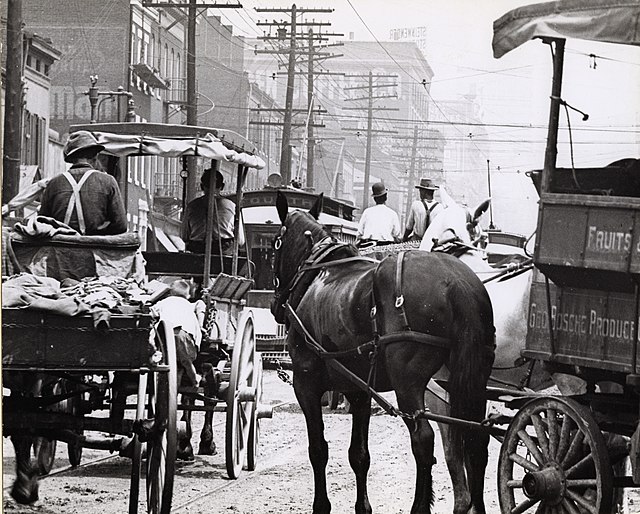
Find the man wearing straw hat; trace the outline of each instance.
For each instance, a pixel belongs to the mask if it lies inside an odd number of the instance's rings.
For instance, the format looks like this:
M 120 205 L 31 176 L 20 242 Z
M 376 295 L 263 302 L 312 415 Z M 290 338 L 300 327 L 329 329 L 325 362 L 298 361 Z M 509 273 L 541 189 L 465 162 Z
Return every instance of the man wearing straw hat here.
M 386 205 L 387 195 L 387 190 L 385 186 L 381 181 L 372 185 L 372 196 L 377 204 L 364 210 L 361 217 L 357 234 L 356 243 L 363 242 L 374 241 L 380 244 L 399 242 L 400 234 L 400 225 L 397 213 Z
M 114 177 L 99 170 L 98 155 L 104 148 L 89 131 L 79 131 L 71 134 L 63 149 L 64 160 L 72 165 L 68 171 L 51 179 L 43 192 L 39 214 L 58 220 L 70 226 L 83 235 L 109 235 L 125 233 L 127 229 L 126 213 L 119 187 Z
M 431 178 L 424 177 L 420 179 L 420 183 L 414 187 L 419 190 L 420 199 L 412 202 L 406 223 L 403 241 L 421 241 L 426 230 L 433 219 L 443 210 L 443 206 L 434 199 L 434 193 L 439 188 Z

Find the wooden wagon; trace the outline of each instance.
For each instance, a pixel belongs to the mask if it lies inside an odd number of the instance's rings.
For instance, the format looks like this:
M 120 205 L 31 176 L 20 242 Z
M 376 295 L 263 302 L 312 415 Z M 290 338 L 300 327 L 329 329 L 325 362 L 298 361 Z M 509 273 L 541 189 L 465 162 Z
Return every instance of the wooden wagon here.
M 534 263 L 535 268 L 527 317 L 527 338 L 524 356 L 542 362 L 558 383 L 563 377 L 582 386 L 579 391 L 561 386 L 561 396 L 522 396 L 507 403 L 518 411 L 507 430 L 501 450 L 498 479 L 502 513 L 538 513 L 617 512 L 613 490 L 640 486 L 640 398 L 640 364 L 638 360 L 638 328 L 640 296 L 640 159 L 623 159 L 600 168 L 557 168 L 556 161 L 560 108 L 568 104 L 562 98 L 562 78 L 565 42 L 567 38 L 635 45 L 640 44 L 637 22 L 640 15 L 640 2 L 591 1 L 562 1 L 528 6 L 510 11 L 494 23 L 493 54 L 498 57 L 535 37 L 552 49 L 554 75 L 544 169 L 530 173 L 540 195 Z M 628 456 L 632 475 L 613 471 L 613 466 Z
M 151 316 L 149 301 L 127 306 L 121 314 L 110 313 L 107 325 L 98 323 L 93 315 L 68 316 L 28 309 L 3 309 L 3 371 L 6 385 L 25 374 L 43 376 L 53 386 L 40 389 L 34 398 L 25 391 L 3 398 L 3 435 L 28 434 L 47 445 L 56 440 L 68 442 L 71 465 L 80 463 L 83 447 L 121 451 L 125 436 L 133 436 L 131 483 L 129 513 L 137 512 L 142 462 L 146 465 L 147 512 L 170 513 L 173 488 L 179 410 L 222 411 L 226 412 L 225 457 L 229 478 L 237 478 L 244 467 L 254 470 L 258 459 L 259 419 L 271 416 L 271 407 L 262 404 L 262 358 L 255 346 L 255 329 L 252 311 L 246 308 L 246 295 L 253 285 L 250 262 L 236 244 L 232 256 L 216 255 L 209 235 L 204 254 L 145 252 L 147 278 L 180 277 L 196 279 L 204 292 L 209 320 L 215 317 L 198 359 L 217 369 L 220 380 L 215 397 L 206 396 L 201 387 L 182 387 L 177 382 L 176 352 L 173 327 Z M 203 157 L 217 162 L 221 160 L 237 165 L 237 202 L 242 200 L 242 184 L 249 169 L 262 167 L 262 161 L 245 149 L 250 143 L 236 134 L 219 132 L 212 128 L 157 124 L 111 123 L 74 126 L 71 131 L 90 130 L 104 147 L 112 165 L 127 169 L 118 159 L 141 156 L 182 158 L 186 171 L 186 157 Z M 27 239 L 13 245 L 25 264 L 23 271 L 51 277 L 53 261 L 73 260 L 73 251 L 84 257 L 103 251 L 90 268 L 100 277 L 117 247 L 96 236 L 80 236 L 70 245 L 68 240 L 49 240 L 46 244 Z M 134 261 L 142 256 L 130 238 L 125 254 Z M 189 404 L 178 404 L 178 393 L 193 399 Z M 126 416 L 114 405 L 121 405 L 121 410 L 135 408 L 135 414 Z M 212 208 L 207 221 L 207 234 L 212 234 Z M 135 404 L 126 404 L 126 398 L 135 395 Z M 72 266 L 56 267 L 73 274 Z M 90 415 L 104 409 L 108 415 Z M 146 458 L 140 448 L 146 443 Z M 236 231 L 240 225 L 236 214 Z

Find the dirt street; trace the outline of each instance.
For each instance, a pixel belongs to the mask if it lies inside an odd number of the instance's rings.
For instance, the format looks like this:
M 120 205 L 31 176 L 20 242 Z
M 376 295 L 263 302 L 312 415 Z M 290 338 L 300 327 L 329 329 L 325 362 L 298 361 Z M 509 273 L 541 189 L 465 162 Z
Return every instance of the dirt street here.
M 173 499 L 173 513 L 228 513 L 259 514 L 308 513 L 311 509 L 313 494 L 312 472 L 307 455 L 307 442 L 304 418 L 295 402 L 292 388 L 278 379 L 274 371 L 266 371 L 264 379 L 265 396 L 271 403 L 294 402 L 275 411 L 273 419 L 261 423 L 261 454 L 256 472 L 244 472 L 236 482 L 227 479 L 224 458 L 224 425 L 216 427 L 216 437 L 219 453 L 214 456 L 197 456 L 193 463 L 178 462 Z M 3 445 L 3 485 L 4 511 L 8 513 L 75 514 L 120 514 L 128 510 L 130 461 L 120 457 L 110 457 L 107 451 L 84 450 L 83 463 L 104 459 L 89 466 L 56 474 L 56 469 L 68 467 L 66 444 L 59 443 L 53 476 L 40 480 L 40 501 L 29 507 L 17 506 L 8 494 L 14 475 L 13 447 L 6 438 Z M 370 433 L 371 467 L 369 477 L 370 500 L 375 513 L 401 514 L 409 512 L 413 497 L 414 469 L 408 434 L 402 422 L 385 414 L 376 414 L 372 419 Z M 355 481 L 347 456 L 351 419 L 344 411 L 327 411 L 325 416 L 326 436 L 330 450 L 328 470 L 328 489 L 334 513 L 352 513 L 355 496 Z M 437 464 L 434 468 L 435 513 L 447 513 L 452 511 L 451 487 L 439 437 L 436 446 Z M 496 489 L 496 469 L 499 446 L 494 440 L 490 448 L 490 460 L 485 487 L 485 497 L 488 513 L 499 513 Z M 202 416 L 197 412 L 195 429 L 200 430 Z M 216 413 L 216 423 L 222 422 L 225 415 Z M 141 503 L 139 512 L 146 509 Z

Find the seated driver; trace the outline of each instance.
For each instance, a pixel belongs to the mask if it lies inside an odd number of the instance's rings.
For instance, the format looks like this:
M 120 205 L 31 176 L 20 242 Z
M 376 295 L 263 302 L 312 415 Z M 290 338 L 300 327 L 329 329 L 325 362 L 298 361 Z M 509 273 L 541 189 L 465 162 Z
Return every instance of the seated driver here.
M 205 253 L 205 243 L 206 227 L 210 193 L 215 196 L 212 232 L 212 253 L 219 253 L 221 247 L 223 255 L 231 255 L 233 251 L 235 203 L 228 199 L 221 196 L 221 192 L 224 187 L 224 177 L 214 166 L 213 160 L 211 167 L 204 170 L 201 180 L 201 187 L 205 194 L 193 200 L 187 206 L 183 218 L 181 234 L 186 246 L 186 250 L 195 253 Z M 241 219 L 238 240 L 239 246 L 244 246 L 244 237 Z

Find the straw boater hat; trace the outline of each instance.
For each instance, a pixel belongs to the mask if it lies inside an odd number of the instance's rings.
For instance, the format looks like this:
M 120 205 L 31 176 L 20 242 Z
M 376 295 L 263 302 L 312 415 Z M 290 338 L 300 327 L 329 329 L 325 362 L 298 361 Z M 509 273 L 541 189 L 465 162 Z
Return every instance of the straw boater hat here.
M 382 182 L 377 182 L 379 183 L 374 183 L 372 186 L 372 197 L 378 197 L 383 195 L 387 193 L 387 190 L 385 186 Z
M 97 139 L 93 135 L 93 134 L 87 131 L 78 131 L 71 134 L 67 142 L 64 147 L 63 152 L 64 160 L 71 163 L 70 159 L 74 154 L 82 150 L 94 148 L 96 156 L 100 152 L 104 150 L 104 146 L 98 143 Z
M 434 181 L 430 178 L 420 178 L 420 183 L 414 187 L 420 189 L 435 190 L 439 189 L 439 186 L 435 185 Z

